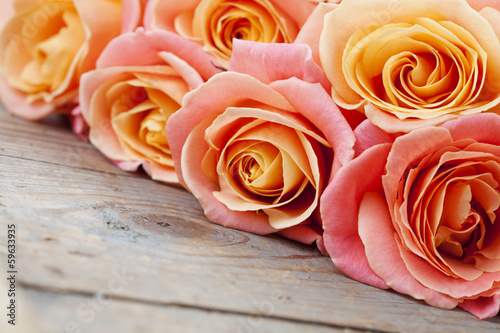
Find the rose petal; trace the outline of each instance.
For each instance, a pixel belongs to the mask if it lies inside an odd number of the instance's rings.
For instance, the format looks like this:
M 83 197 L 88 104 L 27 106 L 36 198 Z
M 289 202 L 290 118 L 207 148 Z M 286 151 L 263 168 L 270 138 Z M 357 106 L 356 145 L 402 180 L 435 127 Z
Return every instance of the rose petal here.
M 120 169 L 129 172 L 136 172 L 141 165 L 142 164 L 141 161 L 113 161 L 112 159 L 112 162 Z
M 275 5 L 285 12 L 287 15 L 291 17 L 296 21 L 299 28 L 303 26 L 308 19 L 315 7 L 315 6 L 307 1 L 299 0 L 274 0 Z
M 201 0 L 168 1 L 149 0 L 147 7 L 145 25 L 149 29 L 161 29 L 171 31 L 175 31 L 176 29 L 175 25 L 177 16 L 186 11 L 193 10 Z M 161 13 L 161 15 L 156 15 L 156 13 Z
M 154 65 L 163 62 L 162 56 L 162 52 L 167 51 L 175 55 L 186 62 L 192 67 L 206 80 L 220 71 L 213 66 L 214 58 L 203 52 L 202 48 L 197 44 L 168 31 L 157 30 L 149 31 L 139 28 L 133 33 L 125 34 L 111 41 L 102 53 L 97 62 L 97 68 L 103 68 L 115 66 L 141 66 Z
M 394 140 L 393 136 L 373 125 L 373 123 L 368 120 L 365 120 L 359 125 L 355 128 L 354 132 L 356 137 L 355 150 L 355 156 L 359 156 L 363 152 L 369 148 L 376 145 L 384 143 L 392 143 Z
M 142 166 L 148 175 L 154 180 L 165 182 L 174 185 L 178 185 L 178 181 L 176 173 L 174 168 L 166 168 L 165 165 L 162 165 L 153 161 L 143 161 Z
M 100 1 L 74 0 L 73 2 L 79 13 L 86 30 L 87 36 L 87 40 L 84 51 L 84 57 L 81 62 L 79 68 L 81 74 L 95 68 L 95 62 L 98 57 L 107 44 L 111 40 L 116 36 L 120 35 L 122 24 L 122 12 L 121 3 L 113 1 Z M 96 13 L 106 13 L 106 18 L 104 21 L 101 15 L 96 15 Z
M 78 97 L 78 91 L 74 91 L 70 94 L 56 98 L 49 104 L 45 103 L 42 101 L 38 101 L 31 103 L 26 103 L 26 95 L 12 88 L 3 77 L 0 77 L 0 100 L 9 112 L 19 117 L 33 121 L 39 120 L 49 115 L 54 112 L 55 107 L 59 106 L 62 113 L 67 109 L 63 107 L 66 104 L 75 104 Z
M 322 84 L 326 91 L 330 91 L 331 85 L 325 77 L 323 70 L 313 61 L 310 48 L 305 45 L 293 44 L 278 44 L 260 43 L 241 40 L 234 40 L 233 45 L 233 50 L 230 63 L 228 70 L 250 75 L 267 84 L 278 80 L 282 80 L 294 77 L 304 81 L 314 83 L 318 82 Z
M 467 2 L 471 7 L 477 11 L 479 11 L 484 8 L 488 7 L 496 9 L 500 9 L 500 1 L 498 0 L 467 0 Z
M 125 69 L 117 67 L 104 71 L 87 73 L 82 76 L 81 83 L 80 95 L 82 115 L 91 128 L 89 135 L 89 140 L 102 151 L 104 151 L 107 157 L 113 160 L 119 161 L 124 160 L 128 160 L 127 156 L 122 150 L 119 142 L 116 136 L 112 130 L 112 126 L 110 121 L 109 114 L 100 111 L 108 109 L 106 98 L 106 93 L 114 84 L 121 79 Z M 95 112 L 90 113 L 91 110 L 95 110 Z
M 297 225 L 286 229 L 280 230 L 276 233 L 283 237 L 300 242 L 304 244 L 312 244 L 315 242 L 320 242 L 322 236 L 315 231 L 308 225 L 300 224 L 302 225 Z
M 427 262 L 406 250 L 402 245 L 398 243 L 402 260 L 403 259 L 410 274 L 424 286 L 430 289 L 457 299 L 468 297 L 473 297 L 483 292 L 491 289 L 494 284 L 494 282 L 500 280 L 500 272 L 484 273 L 478 278 L 472 281 L 467 281 L 448 276 L 432 268 Z
M 482 0 L 478 0 L 473 2 L 480 3 L 488 2 L 488 5 L 484 6 L 482 5 L 473 6 L 478 10 L 480 15 L 485 18 L 492 27 L 498 39 L 500 40 L 500 26 L 499 22 L 500 16 L 500 5 L 498 0 L 486 1 Z M 490 77 L 488 84 L 485 88 L 492 92 L 499 89 L 500 84 L 494 78 Z M 479 8 L 483 8 L 480 11 Z
M 365 104 L 365 113 L 367 117 L 374 125 L 379 127 L 389 133 L 406 132 L 410 132 L 417 129 L 443 124 L 441 123 L 460 117 L 454 114 L 449 114 L 425 120 L 419 119 L 413 119 L 409 118 L 402 120 L 395 116 L 387 112 L 381 110 L 370 104 Z
M 145 0 L 122 0 L 122 27 L 121 32 L 124 33 L 132 31 L 142 24 L 143 8 Z
M 80 106 L 78 106 L 73 109 L 68 117 L 72 128 L 73 133 L 75 133 L 79 139 L 85 142 L 88 142 L 88 133 L 89 129 L 88 125 L 82 115 Z
M 3 27 L 9 19 L 13 16 L 15 12 L 14 10 L 14 6 L 12 1 L 2 1 L 0 4 L 0 29 L 3 29 Z
M 387 172 L 382 178 L 383 185 L 385 190 L 385 194 L 389 207 L 395 207 L 398 187 L 398 185 L 404 174 L 407 168 L 428 155 L 443 147 L 452 143 L 452 139 L 449 131 L 443 128 L 430 127 L 418 130 L 397 138 L 387 159 Z M 397 221 L 400 220 L 395 216 L 396 208 L 391 213 L 392 218 Z M 405 224 L 408 228 L 409 224 L 406 220 Z M 407 237 L 411 240 L 411 235 Z M 406 228 L 401 231 L 405 232 Z
M 365 192 L 382 190 L 380 176 L 384 173 L 385 159 L 391 149 L 391 144 L 381 144 L 371 148 L 339 170 L 333 180 L 322 195 L 320 206 L 323 223 L 325 246 L 335 265 L 347 275 L 359 281 L 381 288 L 388 288 L 387 284 L 371 269 L 365 254 L 365 247 L 358 233 L 358 206 Z
M 159 57 L 163 59 L 167 63 L 174 68 L 189 86 L 191 90 L 196 88 L 204 82 L 203 78 L 200 75 L 200 73 L 192 67 L 184 60 L 180 58 L 174 54 L 169 52 L 160 52 Z
M 304 117 L 312 123 L 325 134 L 329 142 L 332 144 L 334 152 L 334 160 L 331 178 L 339 167 L 344 165 L 352 159 L 354 155 L 353 145 L 354 147 L 355 137 L 349 125 L 339 110 L 325 91 L 319 88 L 317 83 L 315 85 L 293 78 L 288 80 L 273 82 L 270 86 L 287 98 L 294 108 L 303 114 Z
M 312 52 L 312 56 L 314 60 L 317 64 L 321 64 L 319 53 L 319 41 L 321 33 L 323 29 L 323 23 L 325 15 L 330 12 L 339 7 L 337 4 L 319 3 L 311 14 L 306 22 L 300 31 L 294 43 L 297 44 L 307 44 L 311 48 Z
M 500 295 L 494 295 L 490 297 L 481 297 L 477 299 L 468 300 L 468 299 L 464 300 L 461 304 L 457 305 L 464 310 L 469 312 L 474 315 L 480 319 L 484 319 L 493 317 L 497 315 L 499 311 L 500 305 Z
M 376 274 L 382 278 L 390 287 L 397 291 L 411 296 L 417 299 L 422 299 L 434 306 L 444 308 L 452 308 L 456 306 L 458 302 L 457 300 L 437 292 L 431 288 L 427 288 L 421 285 L 407 269 L 399 253 L 407 251 L 400 247 L 398 251 L 399 242 L 395 241 L 395 232 L 386 202 L 380 194 L 375 192 L 369 192 L 364 195 L 360 205 L 359 216 L 359 235 L 365 246 L 365 253 L 370 266 Z M 431 268 L 427 266 L 427 271 Z M 377 237 L 373 237 L 376 233 Z
M 447 122 L 441 126 L 449 130 L 454 140 L 459 140 L 465 138 L 471 138 L 479 142 L 492 144 L 492 145 L 500 146 L 500 137 L 498 134 L 498 128 L 500 128 L 500 119 L 499 115 L 486 113 L 470 116 L 464 116 L 452 121 Z

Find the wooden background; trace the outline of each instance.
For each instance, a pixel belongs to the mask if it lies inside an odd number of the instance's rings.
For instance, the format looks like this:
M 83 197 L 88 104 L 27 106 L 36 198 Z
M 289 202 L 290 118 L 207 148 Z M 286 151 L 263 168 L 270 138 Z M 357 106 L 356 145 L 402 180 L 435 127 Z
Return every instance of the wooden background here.
M 345 277 L 334 267 L 329 258 L 321 255 L 316 249 L 273 236 L 263 237 L 214 225 L 207 220 L 195 199 L 185 190 L 156 183 L 143 175 L 125 173 L 116 168 L 89 144 L 79 141 L 60 117 L 41 123 L 31 123 L 15 118 L 0 109 L 0 265 L 6 273 L 7 224 L 15 223 L 17 230 L 17 326 L 6 325 L 7 287 L 5 278 L 0 278 L 0 332 L 55 333 L 72 332 L 109 333 L 223 332 L 246 333 L 263 332 L 489 332 L 500 329 L 500 317 L 482 321 L 461 310 L 441 310 L 399 294 L 370 287 Z

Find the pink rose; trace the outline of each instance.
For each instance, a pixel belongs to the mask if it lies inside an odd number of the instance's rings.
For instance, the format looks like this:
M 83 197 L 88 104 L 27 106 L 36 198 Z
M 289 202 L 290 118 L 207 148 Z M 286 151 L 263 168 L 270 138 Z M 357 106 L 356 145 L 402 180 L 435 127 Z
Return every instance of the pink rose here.
M 167 134 L 180 182 L 194 194 L 202 206 L 208 219 L 218 224 L 259 234 L 278 232 L 282 235 L 308 244 L 318 241 L 321 248 L 321 230 L 318 214 L 319 198 L 324 188 L 337 169 L 353 158 L 354 134 L 324 88 L 329 88 L 322 71 L 312 60 L 309 48 L 304 45 L 282 44 L 269 44 L 241 41 L 236 41 L 228 72 L 218 74 L 185 97 L 182 108 L 171 117 L 167 125 Z
M 325 246 L 335 265 L 352 278 L 380 288 L 391 288 L 437 307 L 446 308 L 460 307 L 481 318 L 496 316 L 500 306 L 500 230 L 496 219 L 500 210 L 500 116 L 490 113 L 465 116 L 445 123 L 440 127 L 427 127 L 396 138 L 393 143 L 391 137 L 367 122 L 356 134 L 365 150 L 351 162 L 341 169 L 324 193 L 321 202 Z
M 135 29 L 142 21 L 142 6 L 146 4 L 141 0 L 123 0 L 123 2 L 110 0 L 79 0 L 69 1 L 12 0 L 2 2 L 0 24 L 3 28 L 0 35 L 0 97 L 6 108 L 15 115 L 32 120 L 38 120 L 54 112 L 69 112 L 77 103 L 79 79 L 82 74 L 94 68 L 97 57 L 111 39 L 123 32 Z
M 146 32 L 140 27 L 136 32 L 124 34 L 111 41 L 98 60 L 96 69 L 85 74 L 81 77 L 80 98 L 81 112 L 89 127 L 89 141 L 125 171 L 136 171 L 140 165 L 153 179 L 171 183 L 178 183 L 165 131 L 166 122 L 170 116 L 180 108 L 184 95 L 201 84 L 207 79 L 219 71 L 213 65 L 214 59 L 205 53 L 199 45 L 175 34 L 165 31 L 158 30 Z
M 233 46 L 233 38 L 268 43 L 289 43 L 293 42 L 299 30 L 316 5 L 306 0 L 265 0 L 249 1 L 227 0 L 191 0 L 187 1 L 167 0 L 151 0 L 148 5 L 145 22 L 146 27 L 163 29 L 174 32 L 202 44 L 205 50 L 216 57 L 221 65 L 226 68 L 229 62 Z
M 388 132 L 405 132 L 431 125 L 436 125 L 463 115 L 485 112 L 499 112 L 500 96 L 500 85 L 498 81 L 500 74 L 500 6 L 498 1 L 479 1 L 453 0 L 448 1 L 432 0 L 403 0 L 394 2 L 383 0 L 344 0 L 338 5 L 321 4 L 310 18 L 297 39 L 312 46 L 315 56 L 320 62 L 332 86 L 332 97 L 339 106 L 349 110 L 363 112 L 371 122 Z

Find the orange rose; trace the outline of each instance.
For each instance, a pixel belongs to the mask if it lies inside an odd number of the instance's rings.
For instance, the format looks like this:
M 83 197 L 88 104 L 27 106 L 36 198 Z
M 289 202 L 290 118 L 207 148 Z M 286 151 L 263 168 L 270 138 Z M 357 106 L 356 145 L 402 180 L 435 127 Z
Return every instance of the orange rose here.
M 0 80 L 0 96 L 7 109 L 18 116 L 33 120 L 39 119 L 62 108 L 68 109 L 77 103 L 79 79 L 82 74 L 94 68 L 97 57 L 108 42 L 124 30 L 134 29 L 140 22 L 142 9 L 140 0 L 114 0 L 44 0 L 13 0 L 8 7 L 15 12 L 4 25 L 0 35 L 0 69 L 3 76 Z
M 348 109 L 361 111 L 376 125 L 389 132 L 406 132 L 429 125 L 435 125 L 462 115 L 488 111 L 498 106 L 500 99 L 500 43 L 496 31 L 500 31 L 500 12 L 492 8 L 483 8 L 486 1 L 475 1 L 473 8 L 464 0 L 441 1 L 437 0 L 403 0 L 396 2 L 381 0 L 343 0 L 338 7 L 330 5 L 330 11 L 325 16 L 324 9 L 329 6 L 323 4 L 324 27 L 320 27 L 321 35 L 319 39 L 319 58 L 329 80 L 333 84 L 332 97 L 339 106 Z M 318 39 L 313 33 L 319 30 L 307 29 L 311 34 L 300 39 L 314 44 Z M 320 26 L 322 21 L 315 15 L 311 20 L 311 25 Z M 482 8 L 479 12 L 475 8 Z
M 146 26 L 174 31 L 203 45 L 205 50 L 215 56 L 223 67 L 227 67 L 231 55 L 233 44 L 233 38 L 269 43 L 288 43 L 293 42 L 300 28 L 314 8 L 314 4 L 304 0 L 262 0 L 250 1 L 196 0 L 179 2 L 174 0 L 152 0 L 149 4 L 149 9 L 147 13 Z

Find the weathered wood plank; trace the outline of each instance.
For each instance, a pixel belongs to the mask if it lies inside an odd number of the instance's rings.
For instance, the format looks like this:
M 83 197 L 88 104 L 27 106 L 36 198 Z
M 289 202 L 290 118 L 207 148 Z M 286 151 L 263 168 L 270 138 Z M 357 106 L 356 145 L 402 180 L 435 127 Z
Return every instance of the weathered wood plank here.
M 208 222 L 196 200 L 186 191 L 154 182 L 143 176 L 136 176 L 122 172 L 110 164 L 94 149 L 76 139 L 67 129 L 51 124 L 31 124 L 0 112 L 0 194 L 0 217 L 3 222 L 15 222 L 18 228 L 20 284 L 29 289 L 52 290 L 53 306 L 63 312 L 70 311 L 63 305 L 70 300 L 63 293 L 91 295 L 101 292 L 111 297 L 120 309 L 146 304 L 152 307 L 182 307 L 191 309 L 195 320 L 196 309 L 224 314 L 236 320 L 242 316 L 259 315 L 273 322 L 319 325 L 331 328 L 369 329 L 390 332 L 428 332 L 450 330 L 457 332 L 486 332 L 500 328 L 499 317 L 483 322 L 460 310 L 449 311 L 436 309 L 404 296 L 363 285 L 343 276 L 332 264 L 329 258 L 322 256 L 316 249 L 272 236 L 262 237 L 218 226 Z M 68 158 L 66 147 L 76 147 L 82 158 Z M 31 301 L 34 308 L 45 305 L 35 296 Z M 0 252 L 5 252 L 6 238 L 0 237 Z M 135 304 L 123 305 L 120 300 Z M 16 138 L 18 130 L 23 134 Z
M 60 164 L 80 168 L 86 168 L 111 173 L 119 173 L 119 170 L 100 154 L 96 154 L 95 148 L 89 144 L 75 139 L 74 135 L 69 131 L 64 117 L 56 115 L 52 116 L 40 123 L 33 123 L 27 122 L 9 115 L 3 110 L 0 103 L 0 136 L 2 139 L 0 146 L 0 154 L 6 156 L 37 160 L 41 162 L 47 162 L 56 165 Z
M 218 312 L 194 308 L 189 308 L 173 305 L 164 305 L 142 303 L 109 297 L 98 293 L 90 295 L 59 293 L 50 291 L 30 289 L 22 289 L 22 295 L 22 318 L 15 327 L 16 331 L 22 330 L 27 333 L 108 333 L 112 332 L 141 333 L 174 333 L 205 332 L 209 333 L 220 332 L 248 333 L 262 331 L 273 333 L 287 332 L 292 333 L 318 333 L 353 332 L 355 331 L 312 324 L 286 321 L 263 317 L 239 314 Z

